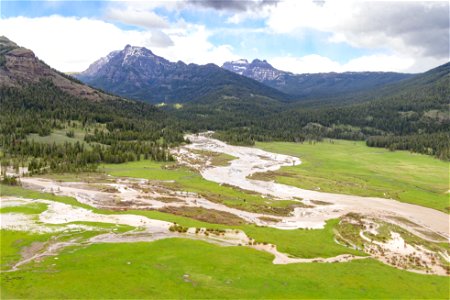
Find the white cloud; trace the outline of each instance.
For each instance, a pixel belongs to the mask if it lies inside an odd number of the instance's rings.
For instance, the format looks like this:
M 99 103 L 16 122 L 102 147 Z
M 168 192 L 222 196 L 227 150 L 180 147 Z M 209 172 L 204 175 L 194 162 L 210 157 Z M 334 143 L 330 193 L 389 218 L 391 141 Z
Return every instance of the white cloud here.
M 272 9 L 267 21 L 268 27 L 276 33 L 288 33 L 303 29 L 314 29 L 324 31 L 328 31 L 334 28 L 343 21 L 351 17 L 353 13 L 354 7 L 350 1 L 327 1 L 322 5 L 318 5 L 312 1 L 282 1 L 277 6 Z
M 187 63 L 195 63 L 202 64 L 213 63 L 220 65 L 225 61 L 239 58 L 232 52 L 232 47 L 228 45 L 220 45 L 216 46 L 209 42 L 208 39 L 212 33 L 207 30 L 205 26 L 183 23 L 183 24 L 174 28 L 175 29 L 168 30 L 168 34 L 170 35 L 176 46 L 163 49 L 162 48 L 160 53 L 165 57 L 173 61 L 181 60 Z
M 329 58 L 314 54 L 301 57 L 295 57 L 289 56 L 272 58 L 269 62 L 276 68 L 281 70 L 288 71 L 294 73 L 313 73 L 328 72 L 339 71 L 340 67 L 339 63 L 333 61 Z
M 327 1 L 320 5 L 312 1 L 285 0 L 273 5 L 262 6 L 257 10 L 241 10 L 236 15 L 229 18 L 228 22 L 237 24 L 247 19 L 264 18 L 268 27 L 254 29 L 233 26 L 220 29 L 209 29 L 203 25 L 189 23 L 180 18 L 180 10 L 190 7 L 186 1 L 162 1 L 120 2 L 111 4 L 107 9 L 105 15 L 107 19 L 119 21 L 127 24 L 140 26 L 144 30 L 124 30 L 107 21 L 85 18 L 53 16 L 34 18 L 19 17 L 0 20 L 0 35 L 4 35 L 17 43 L 34 51 L 36 55 L 53 67 L 62 71 L 83 71 L 94 61 L 114 50 L 122 49 L 126 44 L 147 47 L 155 53 L 172 61 L 182 60 L 187 63 L 203 64 L 212 62 L 220 65 L 225 61 L 239 59 L 230 45 L 216 45 L 208 40 L 213 33 L 218 34 L 229 32 L 236 32 L 236 38 L 246 42 L 239 32 L 249 31 L 278 34 L 296 35 L 301 34 L 304 29 L 312 29 L 330 33 L 330 48 L 335 43 L 346 43 L 356 47 L 375 49 L 384 48 L 383 54 L 377 54 L 358 57 L 343 64 L 319 55 L 275 57 L 258 57 L 268 59 L 275 67 L 297 73 L 311 72 L 348 71 L 386 71 L 421 72 L 448 61 L 448 18 L 440 11 L 445 11 L 446 3 L 399 3 L 385 2 L 386 10 L 378 3 L 347 1 Z M 178 21 L 172 23 L 165 17 L 159 15 L 153 10 L 158 7 L 162 7 L 173 14 Z M 265 49 L 269 52 L 275 53 L 275 49 Z
M 346 43 L 354 47 L 376 50 L 382 48 L 391 55 L 374 55 L 369 58 L 365 57 L 348 63 L 348 68 L 357 69 L 356 62 L 367 63 L 368 68 L 376 68 L 378 64 L 373 62 L 379 62 L 389 70 L 423 71 L 449 61 L 449 4 L 445 1 L 438 2 L 424 1 L 347 1 L 325 1 L 322 5 L 318 5 L 311 1 L 282 1 L 276 7 L 272 7 L 267 20 L 268 28 L 275 34 L 289 34 L 295 36 L 301 34 L 303 30 L 316 30 L 332 34 L 329 43 Z M 362 63 L 360 67 L 366 67 Z M 394 58 L 400 60 L 395 62 Z
M 110 19 L 122 22 L 122 23 L 135 25 L 151 29 L 154 28 L 166 28 L 169 26 L 167 21 L 165 18 L 158 15 L 152 11 L 147 10 L 143 9 L 138 9 L 131 7 L 126 7 L 125 9 L 120 7 L 112 7 L 107 10 L 106 15 L 107 18 Z
M 84 18 L 64 17 L 56 16 L 33 18 L 19 17 L 0 20 L 0 35 L 4 35 L 18 44 L 34 51 L 37 56 L 56 69 L 63 71 L 81 71 L 86 68 L 95 60 L 109 53 L 110 51 L 123 48 L 127 43 L 134 44 L 138 44 L 151 37 L 137 31 L 130 31 L 124 32 L 114 25 L 101 21 Z
M 385 71 L 404 72 L 408 72 L 415 62 L 414 58 L 397 55 L 393 55 L 378 54 L 374 55 L 371 55 L 359 57 L 351 60 L 341 66 L 342 70 L 349 71 Z
M 411 55 L 419 59 L 427 57 L 442 58 L 449 59 L 449 4 L 445 1 L 438 2 L 410 1 L 325 1 L 322 5 L 318 5 L 312 1 L 282 1 L 276 6 L 272 8 L 267 20 L 268 27 L 275 33 L 281 33 L 298 34 L 299 30 L 312 29 L 333 34 L 329 42 L 344 42 L 356 47 L 368 48 L 370 49 L 384 47 L 389 49 L 393 52 Z
M 399 53 L 406 53 L 421 57 L 448 58 L 449 54 L 449 6 L 448 2 L 364 2 L 355 6 L 355 11 L 352 17 L 344 20 L 337 27 L 336 32 L 340 33 L 343 40 L 355 46 L 372 48 L 384 45 Z
M 268 18 L 271 13 L 274 4 L 270 5 L 261 6 L 257 9 L 252 9 L 233 13 L 230 17 L 227 18 L 227 23 L 232 24 L 239 24 L 247 20 L 251 20 L 264 19 Z
M 231 47 L 227 45 L 213 45 L 207 40 L 210 34 L 203 26 L 193 25 L 185 23 L 164 31 L 163 36 L 154 30 L 143 31 L 131 30 L 123 30 L 112 24 L 104 21 L 85 18 L 54 16 L 35 18 L 18 17 L 5 19 L 0 19 L 0 35 L 4 35 L 18 44 L 34 51 L 37 56 L 56 69 L 66 72 L 76 72 L 85 70 L 92 62 L 107 55 L 111 51 L 121 49 L 127 44 L 147 47 L 159 55 L 174 61 L 182 60 L 188 63 L 197 63 L 202 64 L 210 62 L 220 64 L 225 60 L 237 58 L 232 53 Z M 165 39 L 166 34 L 173 42 L 173 46 L 168 45 Z
M 411 72 L 414 64 L 414 58 L 403 57 L 394 55 L 382 55 L 376 55 L 362 56 L 344 63 L 340 63 L 319 55 L 309 55 L 301 57 L 294 57 L 290 56 L 284 57 L 276 57 L 270 60 L 273 66 L 279 69 L 296 73 L 321 73 L 325 72 L 370 71 L 382 71 L 405 72 Z

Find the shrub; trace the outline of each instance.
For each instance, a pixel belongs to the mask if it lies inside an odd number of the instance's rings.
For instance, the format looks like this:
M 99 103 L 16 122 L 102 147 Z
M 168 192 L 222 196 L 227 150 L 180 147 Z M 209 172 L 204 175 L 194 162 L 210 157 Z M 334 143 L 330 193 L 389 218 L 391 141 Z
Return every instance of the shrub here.
M 74 138 L 75 136 L 75 134 L 73 130 L 69 130 L 71 131 L 66 132 L 66 136 L 70 138 Z
M 20 185 L 20 182 L 17 177 L 13 176 L 9 176 L 5 175 L 1 182 L 3 184 L 7 185 L 16 186 Z

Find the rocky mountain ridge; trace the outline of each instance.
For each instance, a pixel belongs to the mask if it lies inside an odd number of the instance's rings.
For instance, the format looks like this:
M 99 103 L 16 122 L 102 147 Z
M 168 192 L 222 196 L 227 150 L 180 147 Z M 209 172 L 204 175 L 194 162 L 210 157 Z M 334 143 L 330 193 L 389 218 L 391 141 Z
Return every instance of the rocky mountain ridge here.
M 276 69 L 269 63 L 265 60 L 254 59 L 250 64 L 247 59 L 242 59 L 235 61 L 225 62 L 222 66 L 222 68 L 253 79 L 279 90 L 285 93 L 297 96 L 300 98 L 306 98 L 334 96 L 341 94 L 356 92 L 367 89 L 376 88 L 412 77 L 414 75 L 391 72 L 351 72 L 337 73 L 333 72 L 327 73 L 313 73 L 296 74 Z
M 123 50 L 113 52 L 91 64 L 87 70 L 76 75 L 78 79 L 92 86 L 120 95 L 153 103 L 183 103 L 212 97 L 219 94 L 227 97 L 246 98 L 252 95 L 259 95 L 280 100 L 288 99 L 288 96 L 277 90 L 253 80 L 228 71 L 213 64 L 202 65 L 186 64 L 182 61 L 171 62 L 162 57 L 156 55 L 149 49 L 127 45 Z

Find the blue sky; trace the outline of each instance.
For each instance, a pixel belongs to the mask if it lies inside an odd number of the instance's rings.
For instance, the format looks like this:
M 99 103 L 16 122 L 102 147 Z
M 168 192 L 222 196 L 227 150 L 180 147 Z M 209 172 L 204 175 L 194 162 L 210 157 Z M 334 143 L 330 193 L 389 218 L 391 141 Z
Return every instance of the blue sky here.
M 5 35 L 17 43 L 30 49 L 52 66 L 63 71 L 82 71 L 95 60 L 128 44 L 147 47 L 157 54 L 174 61 L 180 60 L 201 64 L 212 62 L 220 65 L 225 61 L 243 58 L 250 60 L 255 58 L 266 59 L 277 68 L 298 73 L 338 71 L 387 71 L 420 72 L 448 61 L 448 16 L 441 11 L 449 6 L 447 2 L 398 2 L 328 1 L 320 5 L 313 1 L 302 1 L 290 0 L 267 2 L 260 0 L 237 1 L 205 0 L 201 1 L 189 0 L 145 1 L 124 2 L 118 1 L 7 1 L 1 0 L 0 34 Z M 419 26 L 409 21 L 412 15 Z M 441 34 L 446 31 L 447 39 Z M 420 37 L 426 32 L 426 37 Z

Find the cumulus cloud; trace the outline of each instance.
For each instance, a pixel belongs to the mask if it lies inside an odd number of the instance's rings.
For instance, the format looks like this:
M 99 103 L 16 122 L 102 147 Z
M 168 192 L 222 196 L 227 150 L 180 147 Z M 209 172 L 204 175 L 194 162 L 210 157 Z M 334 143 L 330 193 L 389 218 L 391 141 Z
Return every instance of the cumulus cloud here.
M 449 2 L 396 2 L 392 3 L 374 2 L 368 2 L 362 4 L 356 5 L 356 10 L 352 19 L 348 19 L 337 27 L 346 41 L 357 46 L 370 47 L 377 47 L 384 42 L 399 52 L 414 52 L 418 55 L 437 58 L 448 58 L 449 54 Z
M 410 2 L 402 1 L 395 2 L 377 1 L 373 2 L 365 1 L 327 1 L 319 5 L 313 1 L 283 1 L 272 10 L 267 21 L 268 26 L 276 33 L 295 33 L 303 29 L 312 29 L 332 33 L 331 42 L 345 42 L 357 47 L 374 48 L 388 48 L 399 53 L 407 53 L 414 56 L 441 58 L 449 58 L 449 2 Z
M 220 65 L 225 61 L 239 58 L 233 53 L 233 48 L 229 45 L 214 45 L 208 40 L 212 33 L 205 26 L 186 23 L 183 23 L 182 26 L 176 26 L 168 31 L 176 46 L 162 49 L 161 53 L 167 58 L 173 61 L 182 60 L 188 63 L 193 63 L 202 64 L 213 63 Z
M 125 6 L 120 2 L 119 5 L 115 4 L 111 6 L 106 10 L 105 17 L 108 20 L 118 21 L 128 25 L 132 25 L 147 29 L 152 33 L 148 41 L 150 45 L 157 47 L 168 47 L 174 44 L 170 37 L 164 33 L 161 29 L 167 28 L 169 27 L 169 23 L 165 17 L 159 15 L 152 11 L 155 7 L 139 3 L 130 5 L 128 2 Z M 151 4 L 155 6 L 155 3 Z
M 19 17 L 0 19 L 0 35 L 4 35 L 18 44 L 34 51 L 37 56 L 56 69 L 66 72 L 76 72 L 85 70 L 91 63 L 114 50 L 122 49 L 127 44 L 147 47 L 159 55 L 173 61 L 182 60 L 188 63 L 197 63 L 202 64 L 210 62 L 221 63 L 227 59 L 235 59 L 230 46 L 226 45 L 213 45 L 207 40 L 210 34 L 203 26 L 183 24 L 173 29 L 168 29 L 164 32 L 155 30 L 140 31 L 136 30 L 124 30 L 108 22 L 86 18 L 64 17 L 55 15 L 46 17 L 34 18 Z M 165 36 L 169 36 L 170 40 L 166 40 Z
M 170 37 L 166 34 L 163 32 L 159 30 L 152 30 L 151 32 L 151 36 L 148 44 L 152 45 L 156 47 L 167 47 L 172 46 L 175 44 L 174 43 Z
M 268 27 L 275 33 L 292 33 L 302 29 L 330 30 L 335 26 L 340 23 L 340 20 L 348 18 L 351 14 L 352 6 L 348 1 L 329 1 L 320 6 L 311 1 L 283 1 L 278 4 L 276 8 L 273 9 L 268 17 L 267 22 Z
M 312 54 L 314 55 L 308 55 L 301 57 L 283 56 L 285 57 L 277 57 L 270 59 L 270 63 L 276 68 L 285 71 L 287 71 L 298 74 L 301 73 L 317 73 L 326 72 L 337 71 L 340 67 L 339 63 L 335 62 L 328 58 L 318 55 Z
M 138 9 L 134 7 L 129 6 L 125 8 L 119 7 L 111 7 L 107 10 L 106 15 L 107 18 L 112 20 L 119 21 L 126 24 L 139 26 L 150 29 L 155 28 L 166 28 L 169 26 L 167 21 L 165 18 L 158 15 L 152 11 L 143 9 Z
M 84 18 L 53 16 L 34 18 L 19 17 L 4 19 L 0 19 L 0 35 L 4 35 L 18 44 L 34 51 L 37 56 L 56 69 L 63 71 L 81 71 L 88 67 L 90 63 L 116 49 L 121 49 L 127 44 L 138 44 L 142 43 L 143 39 L 150 39 L 150 35 L 146 35 L 137 31 L 132 31 L 124 32 L 112 24 L 97 20 L 93 20 Z
M 376 55 L 362 56 L 351 60 L 345 63 L 340 63 L 319 55 L 309 55 L 301 57 L 294 57 L 290 56 L 284 57 L 276 57 L 270 60 L 273 66 L 281 70 L 289 71 L 293 73 L 312 73 L 335 72 L 343 72 L 352 71 L 356 72 L 363 71 L 383 71 L 404 72 L 413 66 L 415 59 L 393 55 Z

